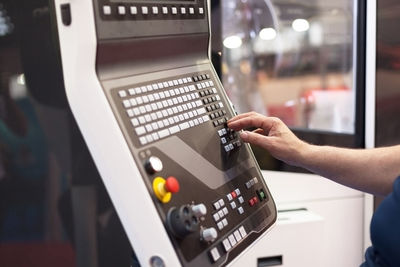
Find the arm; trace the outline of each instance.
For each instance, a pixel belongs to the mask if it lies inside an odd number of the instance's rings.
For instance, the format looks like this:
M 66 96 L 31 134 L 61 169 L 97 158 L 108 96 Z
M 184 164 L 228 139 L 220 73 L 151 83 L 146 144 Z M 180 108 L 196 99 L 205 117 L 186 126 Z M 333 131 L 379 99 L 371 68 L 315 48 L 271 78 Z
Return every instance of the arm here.
M 243 141 L 257 145 L 267 150 L 276 158 L 289 164 L 305 168 L 315 173 L 347 186 L 367 192 L 380 195 L 388 195 L 392 190 L 393 181 L 400 175 L 400 146 L 396 146 L 371 149 L 350 149 L 327 146 L 319 146 L 308 144 L 297 138 L 283 122 L 276 118 L 266 117 L 256 113 L 250 112 L 235 117 L 228 122 L 228 126 L 237 131 L 245 128 L 254 127 L 259 128 L 252 132 L 242 132 L 240 135 Z

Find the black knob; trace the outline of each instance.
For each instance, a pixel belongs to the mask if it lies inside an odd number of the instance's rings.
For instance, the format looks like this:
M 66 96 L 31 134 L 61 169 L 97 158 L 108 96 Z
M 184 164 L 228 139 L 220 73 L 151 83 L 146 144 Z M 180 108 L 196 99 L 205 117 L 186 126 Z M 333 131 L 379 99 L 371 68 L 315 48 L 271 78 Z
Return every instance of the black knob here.
M 199 230 L 199 222 L 197 217 L 193 211 L 191 205 L 182 205 L 180 208 L 172 207 L 168 213 L 167 218 L 167 223 L 171 231 L 175 236 L 179 238 L 183 238 L 190 234 Z

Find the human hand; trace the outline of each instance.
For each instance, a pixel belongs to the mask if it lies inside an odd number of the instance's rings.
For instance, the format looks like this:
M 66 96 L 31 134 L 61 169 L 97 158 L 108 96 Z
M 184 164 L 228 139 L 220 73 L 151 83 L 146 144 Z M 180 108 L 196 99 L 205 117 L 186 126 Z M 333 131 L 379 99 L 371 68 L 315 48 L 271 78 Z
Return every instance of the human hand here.
M 237 131 L 247 128 L 257 127 L 257 129 L 252 132 L 246 131 L 241 132 L 240 135 L 241 139 L 245 142 L 259 146 L 269 151 L 274 157 L 291 165 L 300 166 L 303 158 L 303 153 L 309 145 L 297 138 L 294 134 L 280 119 L 273 117 L 267 117 L 255 112 L 249 112 L 237 116 L 228 121 L 228 127 Z

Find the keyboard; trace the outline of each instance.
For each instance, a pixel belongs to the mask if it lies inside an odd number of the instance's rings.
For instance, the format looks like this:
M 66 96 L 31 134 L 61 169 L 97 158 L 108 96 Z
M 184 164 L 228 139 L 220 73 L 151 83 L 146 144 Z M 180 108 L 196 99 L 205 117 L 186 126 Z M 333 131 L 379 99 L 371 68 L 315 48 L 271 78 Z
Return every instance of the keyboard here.
M 215 127 L 222 125 L 227 121 L 225 108 L 218 93 L 214 83 L 209 74 L 198 74 L 196 75 L 188 75 L 176 77 L 139 84 L 125 88 L 117 88 L 116 90 L 120 99 L 120 103 L 125 111 L 127 116 L 130 120 L 131 128 L 138 138 L 140 145 L 146 145 L 193 127 L 209 122 Z M 227 143 L 225 135 L 228 133 L 224 130 L 226 132 L 218 132 L 221 137 L 222 144 Z M 234 149 L 234 144 L 227 144 L 225 149 L 227 152 Z

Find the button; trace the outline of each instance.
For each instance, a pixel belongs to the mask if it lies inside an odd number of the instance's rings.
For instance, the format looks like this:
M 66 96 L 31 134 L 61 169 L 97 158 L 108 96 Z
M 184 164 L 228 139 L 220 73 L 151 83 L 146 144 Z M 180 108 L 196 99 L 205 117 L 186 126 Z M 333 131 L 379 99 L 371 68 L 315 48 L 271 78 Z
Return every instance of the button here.
M 166 7 L 162 7 L 162 13 L 164 14 L 168 14 L 168 8 Z
M 213 214 L 213 218 L 216 223 L 220 218 L 219 213 L 217 212 Z
M 186 14 L 186 8 L 185 7 L 181 7 L 181 14 Z
M 131 6 L 130 9 L 130 13 L 133 15 L 137 15 L 138 11 L 136 6 Z
M 142 9 L 142 14 L 147 15 L 148 13 L 148 7 L 146 6 L 142 6 L 141 11 Z
M 214 207 L 217 211 L 220 207 L 220 205 L 218 201 L 214 203 L 213 204 Z
M 135 128 L 136 133 L 138 136 L 143 134 L 147 132 L 146 131 L 145 127 L 142 126 L 140 127 Z
M 217 225 L 218 229 L 221 231 L 224 227 L 222 222 L 218 222 Z
M 234 209 L 236 208 L 236 204 L 233 200 L 233 202 L 230 202 L 231 208 Z
M 239 231 L 240 230 L 236 230 L 234 233 L 234 236 L 237 242 L 240 242 L 242 239 L 242 237 Z
M 207 213 L 207 209 L 205 205 L 201 203 L 202 204 L 193 205 L 192 207 L 192 211 L 196 217 L 198 217 L 205 216 Z
M 126 14 L 126 10 L 125 6 L 118 6 L 118 14 L 121 15 L 125 15 Z
M 201 234 L 202 240 L 206 241 L 207 242 L 213 242 L 218 236 L 218 234 L 215 228 L 213 227 L 212 227 L 202 230 Z
M 220 257 L 219 251 L 218 251 L 217 247 L 214 247 L 214 248 L 210 250 L 210 255 L 213 262 L 216 262 Z
M 235 188 L 235 192 L 238 197 L 241 193 L 239 189 L 237 188 L 236 190 Z
M 128 96 L 127 95 L 126 91 L 122 90 L 118 92 L 118 93 L 121 98 Z
M 200 7 L 199 10 L 199 14 L 204 14 L 204 8 Z
M 242 196 L 241 195 L 238 199 L 238 200 L 240 204 L 244 203 L 244 200 Z
M 104 6 L 103 7 L 103 14 L 106 15 L 110 15 L 111 13 L 111 6 L 106 5 Z
M 160 177 L 156 177 L 153 181 L 153 190 L 157 198 L 163 203 L 167 203 L 170 201 L 172 194 L 170 193 L 175 193 L 179 192 L 180 188 L 180 187 L 179 183 L 175 177 L 171 176 L 165 180 L 164 178 Z
M 158 12 L 158 7 L 154 6 L 153 5 L 152 10 L 153 14 L 158 14 L 159 10 Z
M 228 210 L 227 207 L 224 207 L 222 210 L 225 216 L 226 215 L 228 214 Z
M 232 247 L 228 239 L 224 239 L 222 243 L 224 248 L 225 252 L 229 252 Z
M 237 243 L 236 239 L 235 238 L 233 235 L 234 234 L 232 234 L 228 236 L 229 241 L 232 247 L 236 245 Z
M 224 215 L 224 213 L 221 209 L 218 213 L 221 219 Z
M 257 184 L 258 183 L 258 179 L 259 178 L 255 177 L 253 179 L 254 184 Z
M 244 212 L 244 211 L 243 207 L 239 207 L 238 210 L 238 211 L 239 214 L 243 214 Z
M 248 201 L 248 202 L 251 207 L 255 205 L 253 198 Z
M 228 200 L 228 201 L 232 201 L 233 199 L 232 195 L 230 193 L 226 195 L 226 196 Z
M 244 238 L 248 235 L 247 234 L 245 230 L 244 226 L 241 226 L 239 229 L 240 235 L 241 233 L 242 238 Z
M 247 182 L 246 183 L 246 188 L 249 189 L 250 189 L 252 185 L 250 181 L 249 181 Z
M 223 199 L 221 199 L 218 201 L 220 205 L 220 207 L 222 207 L 226 204 L 225 203 Z
M 192 7 L 189 8 L 189 13 L 192 14 L 194 14 L 194 8 Z
M 172 14 L 176 15 L 177 13 L 177 8 L 176 7 L 172 7 Z M 171 84 L 171 86 L 172 86 L 172 85 Z
M 226 218 L 225 217 L 222 221 L 222 222 L 225 228 L 228 224 L 228 222 Z
M 150 174 L 153 174 L 162 171 L 163 167 L 162 161 L 157 157 L 155 156 L 151 156 L 145 163 L 145 167 L 146 171 Z
M 231 194 L 233 198 L 236 198 L 237 197 L 237 193 L 234 191 L 232 191 Z

